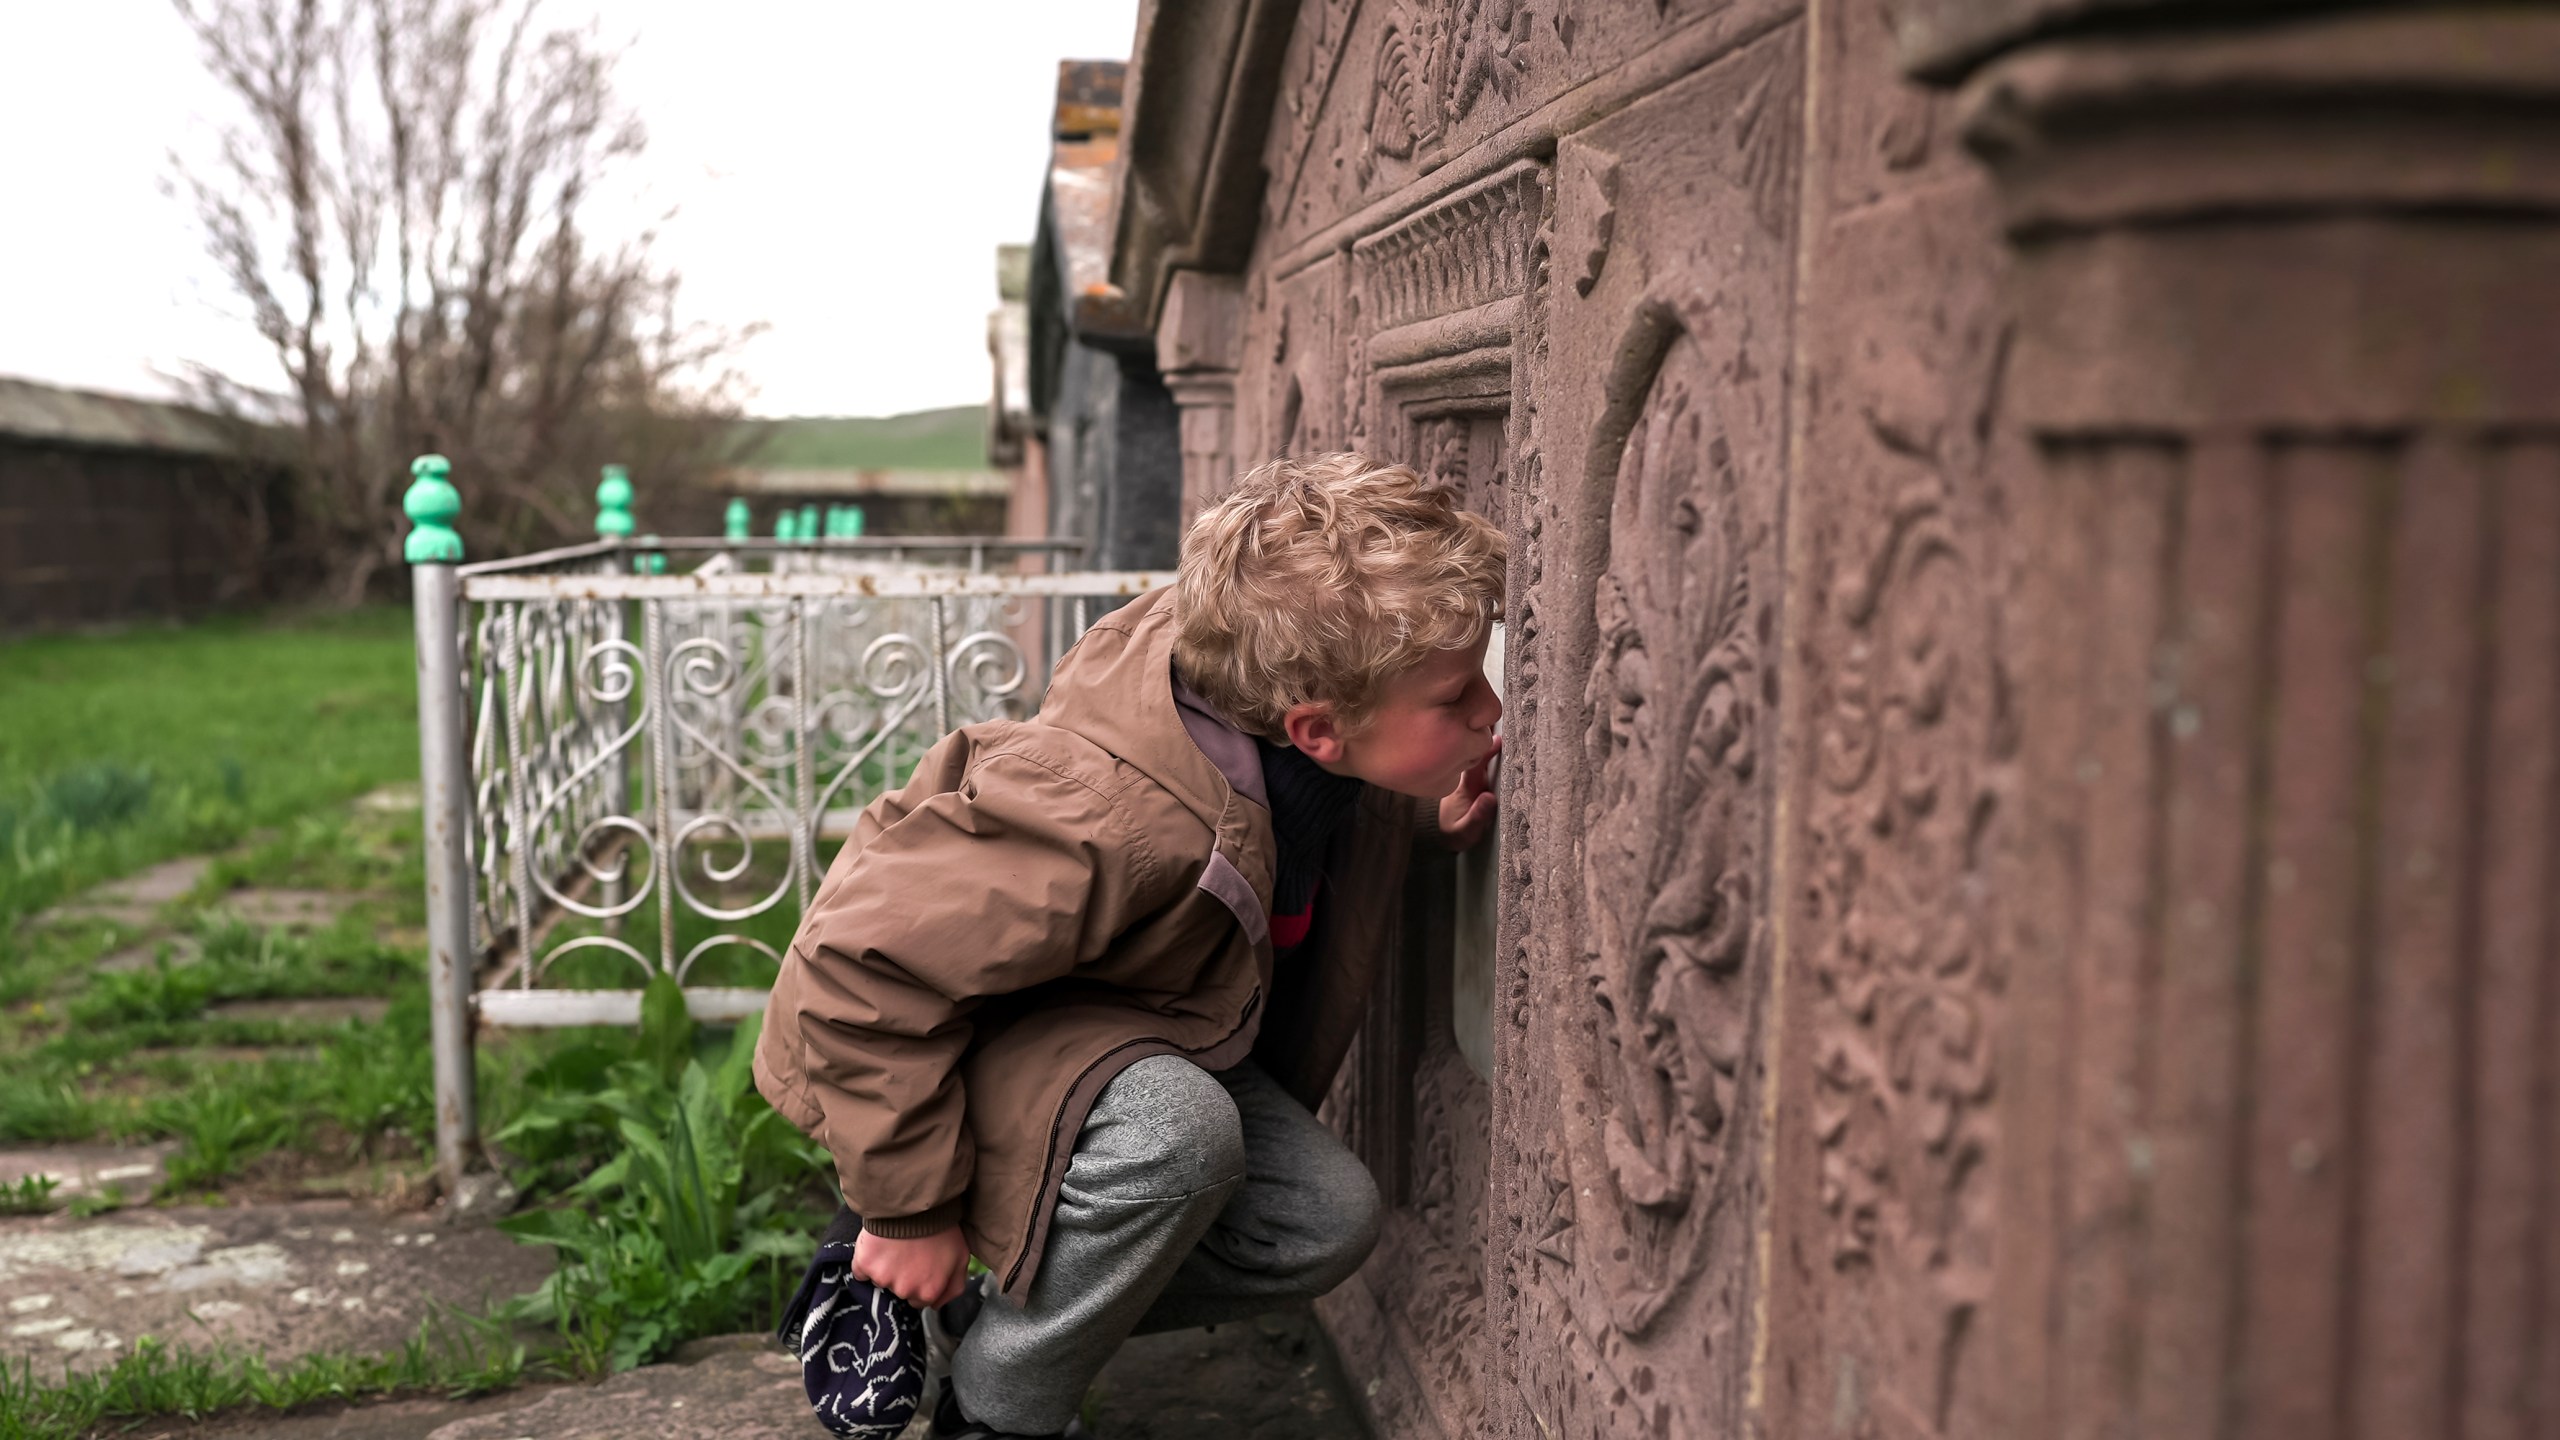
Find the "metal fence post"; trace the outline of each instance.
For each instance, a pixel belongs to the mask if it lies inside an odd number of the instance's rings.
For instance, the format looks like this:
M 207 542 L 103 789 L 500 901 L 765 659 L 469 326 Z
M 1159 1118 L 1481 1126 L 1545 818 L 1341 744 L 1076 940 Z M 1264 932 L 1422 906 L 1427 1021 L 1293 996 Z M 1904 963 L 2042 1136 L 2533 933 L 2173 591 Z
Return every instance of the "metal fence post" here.
M 635 492 L 625 466 L 604 465 L 595 495 L 599 508 L 595 523 L 596 534 L 603 539 L 628 539 L 636 525 L 631 510 Z M 605 784 L 610 795 L 604 814 L 619 816 L 633 813 L 627 749 L 616 752 L 605 768 Z M 606 935 L 621 935 L 624 917 L 619 912 L 625 896 L 626 866 L 619 862 L 620 849 L 611 876 L 598 884 L 603 907 L 617 912 L 602 923 Z M 628 607 L 623 601 L 588 602 L 602 607 L 607 617 L 607 639 L 620 642 L 628 633 Z M 626 726 L 634 696 L 626 695 L 621 702 L 602 702 L 614 716 L 613 730 L 618 734 Z M 622 555 L 607 556 L 600 567 L 608 573 L 620 573 L 626 568 Z M 529 957 L 532 946 L 529 931 L 520 942 Z
M 463 556 L 462 541 L 451 525 L 461 508 L 444 456 L 419 456 L 402 507 L 414 524 L 403 549 L 412 574 L 417 663 L 427 915 L 430 950 L 431 1046 L 436 1104 L 436 1160 L 445 1195 L 458 1198 L 477 1138 L 471 994 L 474 982 L 467 818 L 471 783 L 465 747 L 458 565 Z

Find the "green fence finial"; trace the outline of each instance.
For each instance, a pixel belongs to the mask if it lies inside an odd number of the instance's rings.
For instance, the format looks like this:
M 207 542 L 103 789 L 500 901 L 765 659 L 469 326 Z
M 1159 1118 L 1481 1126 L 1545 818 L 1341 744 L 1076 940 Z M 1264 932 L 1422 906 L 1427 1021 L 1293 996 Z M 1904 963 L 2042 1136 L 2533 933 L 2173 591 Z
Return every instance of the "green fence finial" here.
M 819 539 L 823 533 L 820 528 L 820 515 L 818 505 L 814 502 L 801 505 L 797 530 L 798 537 L 802 539 Z
M 458 489 L 449 482 L 450 462 L 442 455 L 430 454 L 417 457 L 412 464 L 413 483 L 404 494 L 403 510 L 414 524 L 403 545 L 406 563 L 459 563 L 463 557 L 463 542 L 452 524 L 461 511 Z
M 780 514 L 773 517 L 773 538 L 777 540 L 793 540 L 799 538 L 800 530 L 800 516 L 786 505 Z
M 861 538 L 864 533 L 864 511 L 860 505 L 847 505 L 845 509 L 845 534 L 847 538 Z
M 750 506 L 744 498 L 733 498 L 727 505 L 724 515 L 725 539 L 740 540 L 750 538 L 752 520 Z
M 633 532 L 634 524 L 631 508 L 634 492 L 625 467 L 616 463 L 602 466 L 602 480 L 595 493 L 599 509 L 595 524 L 597 535 L 605 537 L 627 537 Z

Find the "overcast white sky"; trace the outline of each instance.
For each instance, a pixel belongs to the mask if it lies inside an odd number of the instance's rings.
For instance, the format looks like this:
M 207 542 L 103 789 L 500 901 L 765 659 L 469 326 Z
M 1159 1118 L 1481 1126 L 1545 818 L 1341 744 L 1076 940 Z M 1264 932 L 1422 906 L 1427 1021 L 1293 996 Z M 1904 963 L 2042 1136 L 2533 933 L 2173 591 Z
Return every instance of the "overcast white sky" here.
M 685 276 L 688 315 L 720 325 L 768 324 L 741 356 L 759 414 L 880 414 L 981 400 L 987 389 L 983 318 L 994 303 L 993 247 L 1031 238 L 1046 147 L 1057 60 L 1127 56 L 1137 0 L 972 0 L 966 4 L 793 0 L 552 0 L 545 13 L 604 15 L 606 35 L 630 40 L 617 83 L 651 135 L 642 178 L 653 200 L 677 207 L 658 252 Z M 163 394 L 182 361 L 207 361 L 245 375 L 272 375 L 272 363 L 220 289 L 181 202 L 163 193 L 167 154 L 223 109 L 169 0 L 6 1 L 0 11 L 0 374 L 130 393 Z

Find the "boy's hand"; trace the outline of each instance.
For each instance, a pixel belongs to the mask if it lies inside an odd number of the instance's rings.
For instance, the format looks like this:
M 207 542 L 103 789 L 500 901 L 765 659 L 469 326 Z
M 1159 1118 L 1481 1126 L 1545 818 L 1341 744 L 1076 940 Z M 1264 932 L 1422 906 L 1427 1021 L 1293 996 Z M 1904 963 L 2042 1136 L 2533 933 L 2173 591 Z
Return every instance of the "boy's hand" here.
M 1498 735 L 1487 758 L 1462 773 L 1457 788 L 1438 802 L 1438 819 L 1444 845 L 1454 851 L 1467 851 L 1482 841 L 1494 822 L 1498 804 L 1493 775 L 1503 742 Z
M 857 1238 L 851 1272 L 856 1278 L 885 1289 L 919 1308 L 938 1306 L 958 1296 L 966 1282 L 969 1252 L 962 1230 L 956 1226 L 927 1236 L 904 1239 L 887 1238 L 865 1231 Z

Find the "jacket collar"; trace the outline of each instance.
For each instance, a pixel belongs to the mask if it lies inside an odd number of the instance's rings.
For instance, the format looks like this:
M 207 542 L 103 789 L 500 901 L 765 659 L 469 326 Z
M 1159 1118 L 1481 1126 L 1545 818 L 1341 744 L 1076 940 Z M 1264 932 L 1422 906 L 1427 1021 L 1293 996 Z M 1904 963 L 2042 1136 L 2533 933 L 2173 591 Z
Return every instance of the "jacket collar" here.
M 1171 662 L 1175 627 L 1170 587 L 1147 593 L 1094 624 L 1057 665 L 1039 715 L 1040 722 L 1075 731 L 1143 773 L 1211 825 L 1222 829 L 1246 818 L 1229 814 L 1234 799 L 1253 800 L 1267 833 L 1267 798 L 1255 743 L 1177 679 Z
M 1270 802 L 1256 739 L 1242 731 L 1191 688 L 1176 671 L 1172 676 L 1172 691 L 1179 719 L 1194 744 L 1213 763 L 1234 790 L 1269 810 Z

